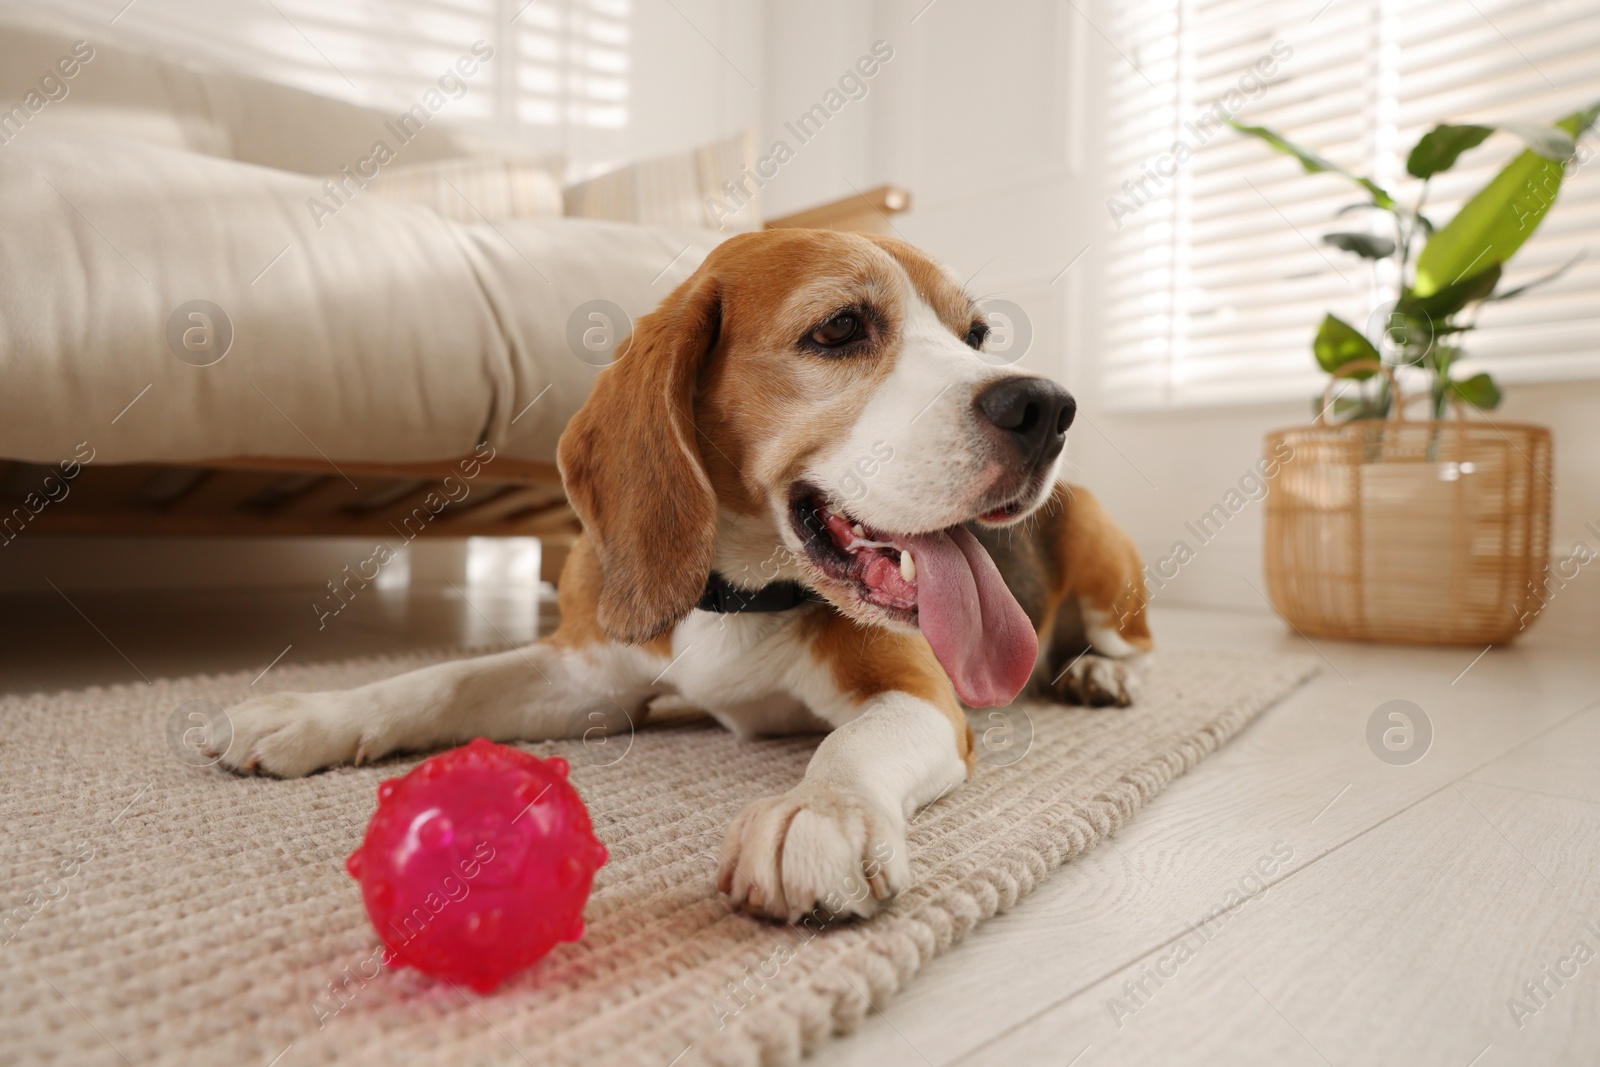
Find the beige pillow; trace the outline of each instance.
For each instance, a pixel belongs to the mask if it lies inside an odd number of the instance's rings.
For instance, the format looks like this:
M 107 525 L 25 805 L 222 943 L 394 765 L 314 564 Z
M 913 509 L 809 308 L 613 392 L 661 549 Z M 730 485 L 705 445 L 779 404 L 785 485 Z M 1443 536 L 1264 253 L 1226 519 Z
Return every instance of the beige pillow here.
M 372 190 L 382 196 L 428 206 L 447 218 L 464 223 L 496 222 L 516 218 L 554 218 L 563 215 L 563 200 L 559 182 L 545 163 L 509 157 L 475 157 L 403 165 L 394 163 L 383 167 L 371 181 Z
M 632 164 L 564 189 L 566 215 L 664 226 L 701 227 L 729 232 L 759 229 L 761 222 L 759 190 L 753 177 L 756 165 L 754 132 L 750 130 L 682 152 Z M 733 197 L 724 185 L 730 182 L 748 192 Z

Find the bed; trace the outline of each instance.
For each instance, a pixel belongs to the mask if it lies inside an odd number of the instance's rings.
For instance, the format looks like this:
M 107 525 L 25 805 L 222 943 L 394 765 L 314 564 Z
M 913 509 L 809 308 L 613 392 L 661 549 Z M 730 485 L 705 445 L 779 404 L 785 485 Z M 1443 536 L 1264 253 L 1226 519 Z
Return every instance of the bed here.
M 486 206 L 498 187 L 444 172 L 453 211 L 384 194 L 350 175 L 374 166 L 349 146 L 368 144 L 385 115 L 231 74 L 193 70 L 98 38 L 85 60 L 72 26 L 0 16 L 0 108 L 20 104 L 0 117 L 0 548 L 22 534 L 417 536 L 535 535 L 544 540 L 544 576 L 553 579 L 578 528 L 554 467 L 556 440 L 633 318 L 649 311 L 729 233 L 691 224 L 703 198 L 689 194 L 670 225 L 571 217 L 512 217 Z M 889 216 L 910 205 L 903 190 L 887 187 L 766 224 L 887 232 Z M 483 145 L 440 124 L 421 129 L 390 174 L 457 159 L 505 159 L 503 146 Z M 512 167 L 512 193 L 528 189 L 543 164 L 519 159 Z M 45 73 L 69 91 L 29 98 Z

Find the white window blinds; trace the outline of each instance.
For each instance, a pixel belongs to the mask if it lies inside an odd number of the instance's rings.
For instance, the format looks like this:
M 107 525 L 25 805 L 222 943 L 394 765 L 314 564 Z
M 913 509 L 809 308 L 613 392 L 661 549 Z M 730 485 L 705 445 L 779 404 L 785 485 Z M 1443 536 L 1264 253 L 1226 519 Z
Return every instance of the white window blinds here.
M 494 59 L 472 78 L 471 92 L 450 104 L 451 121 L 510 130 L 551 127 L 572 131 L 625 129 L 629 120 L 632 0 L 310 0 L 280 0 L 243 6 L 199 0 L 176 0 L 160 5 L 128 0 L 57 0 L 58 7 L 90 24 L 107 24 L 120 34 L 174 51 L 176 46 L 205 62 L 368 107 L 404 108 L 417 102 L 478 39 L 494 49 Z
M 1328 231 L 1369 229 L 1388 235 L 1387 215 L 1338 209 L 1366 198 L 1337 175 L 1305 175 L 1298 163 L 1220 124 L 1223 117 L 1267 127 L 1357 173 L 1370 176 L 1410 203 L 1418 184 L 1404 173 L 1405 156 L 1421 134 L 1438 122 L 1553 121 L 1600 99 L 1600 6 L 1589 0 L 1332 0 L 1328 3 L 1279 0 L 1145 0 L 1118 6 L 1111 38 L 1127 57 L 1114 66 L 1106 150 L 1114 187 L 1106 207 L 1118 224 L 1112 246 L 1102 384 L 1108 404 L 1132 409 L 1310 396 L 1322 382 L 1309 348 L 1318 323 L 1328 311 L 1364 328 L 1389 294 L 1386 270 L 1321 242 Z M 1550 271 L 1592 243 L 1591 256 L 1548 287 L 1483 310 L 1465 345 L 1474 365 L 1505 381 L 1600 376 L 1600 168 L 1591 134 L 1541 229 L 1510 263 L 1502 291 Z M 1524 146 L 1504 132 L 1464 156 L 1452 171 L 1434 178 L 1425 212 L 1440 226 Z

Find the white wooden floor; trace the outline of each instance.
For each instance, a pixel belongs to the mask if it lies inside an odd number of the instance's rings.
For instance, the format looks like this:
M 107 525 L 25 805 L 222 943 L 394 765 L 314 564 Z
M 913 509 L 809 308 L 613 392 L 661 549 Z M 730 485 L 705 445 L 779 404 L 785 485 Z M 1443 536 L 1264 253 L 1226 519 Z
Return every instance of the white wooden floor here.
M 1325 671 L 1151 804 L 1109 844 L 1059 871 L 1028 899 L 976 931 L 847 1039 L 831 1044 L 812 1062 L 831 1065 L 1191 1064 L 1590 1065 L 1600 1063 L 1600 622 L 1593 596 L 1558 599 L 1521 644 L 1503 650 L 1401 649 L 1316 641 Z M 288 644 L 285 659 L 324 659 L 448 643 L 526 641 L 536 622 L 527 597 L 448 589 L 372 595 L 317 632 L 308 604 L 315 591 L 101 594 L 17 596 L 0 601 L 0 690 L 27 691 L 214 670 L 261 669 Z M 1308 647 L 1273 616 L 1165 608 L 1154 612 L 1158 641 L 1170 647 L 1282 650 Z M 1420 761 L 1399 767 L 1380 760 L 1366 742 L 1366 722 L 1378 705 L 1397 698 L 1419 705 L 1433 725 L 1432 745 Z
M 851 1038 L 817 1058 L 823 1064 L 1230 1064 L 1539 1065 L 1600 1063 L 1600 644 L 1593 613 L 1585 636 L 1556 632 L 1555 603 L 1525 644 L 1477 656 L 1476 650 L 1404 650 L 1319 641 L 1325 671 L 1187 777 L 1175 783 L 1105 847 L 1060 870 L 1033 895 L 935 963 Z M 1307 646 L 1270 617 L 1172 611 L 1157 615 L 1158 638 L 1174 646 L 1275 649 Z M 1413 701 L 1433 722 L 1432 749 L 1411 766 L 1387 765 L 1368 748 L 1364 727 L 1374 709 L 1393 698 Z M 1292 856 L 1253 897 L 1252 867 L 1275 850 Z M 1196 932 L 1195 924 L 1241 897 L 1248 898 Z M 1580 940 L 1596 955 L 1586 965 L 1571 956 Z M 1543 980 L 1548 991 L 1534 1001 L 1522 984 Z M 1543 969 L 1577 971 L 1558 985 Z M 1513 1020 L 1511 997 L 1530 1008 Z

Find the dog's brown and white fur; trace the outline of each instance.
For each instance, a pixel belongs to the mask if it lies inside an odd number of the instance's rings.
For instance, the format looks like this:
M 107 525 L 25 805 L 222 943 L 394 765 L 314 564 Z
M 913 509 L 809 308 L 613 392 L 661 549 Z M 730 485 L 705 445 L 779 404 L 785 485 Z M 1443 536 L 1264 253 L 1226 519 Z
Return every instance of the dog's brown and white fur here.
M 679 694 L 742 736 L 828 730 L 802 780 L 786 793 L 752 802 L 727 830 L 719 886 L 747 911 L 795 921 L 848 883 L 872 888 L 847 909 L 867 916 L 911 879 L 904 828 L 917 809 L 964 781 L 974 762 L 974 741 L 956 694 L 911 615 L 875 604 L 861 584 L 828 565 L 795 518 L 797 486 L 868 530 L 914 534 L 966 523 L 988 549 L 1040 638 L 1030 693 L 1094 704 L 1127 704 L 1135 697 L 1139 663 L 1150 649 L 1139 557 L 1089 493 L 1056 484 L 1060 447 L 1031 456 L 979 410 L 974 398 L 999 381 L 1029 377 L 981 358 L 982 324 L 975 302 L 919 251 L 899 240 L 817 231 L 781 230 L 737 236 L 723 244 L 638 327 L 627 353 L 605 372 L 560 441 L 559 458 L 568 493 L 586 528 L 560 577 L 560 628 L 529 648 L 431 667 L 343 692 L 270 694 L 230 710 L 234 737 L 223 762 L 235 769 L 287 776 L 475 739 L 536 740 L 580 735 L 596 723 L 578 708 L 609 708 L 606 727 L 630 730 L 658 695 Z M 794 580 L 826 598 L 777 613 L 714 614 L 695 609 L 712 569 L 741 589 Z M 861 458 L 891 455 L 863 484 Z M 828 349 L 849 325 L 853 315 L 856 339 Z

